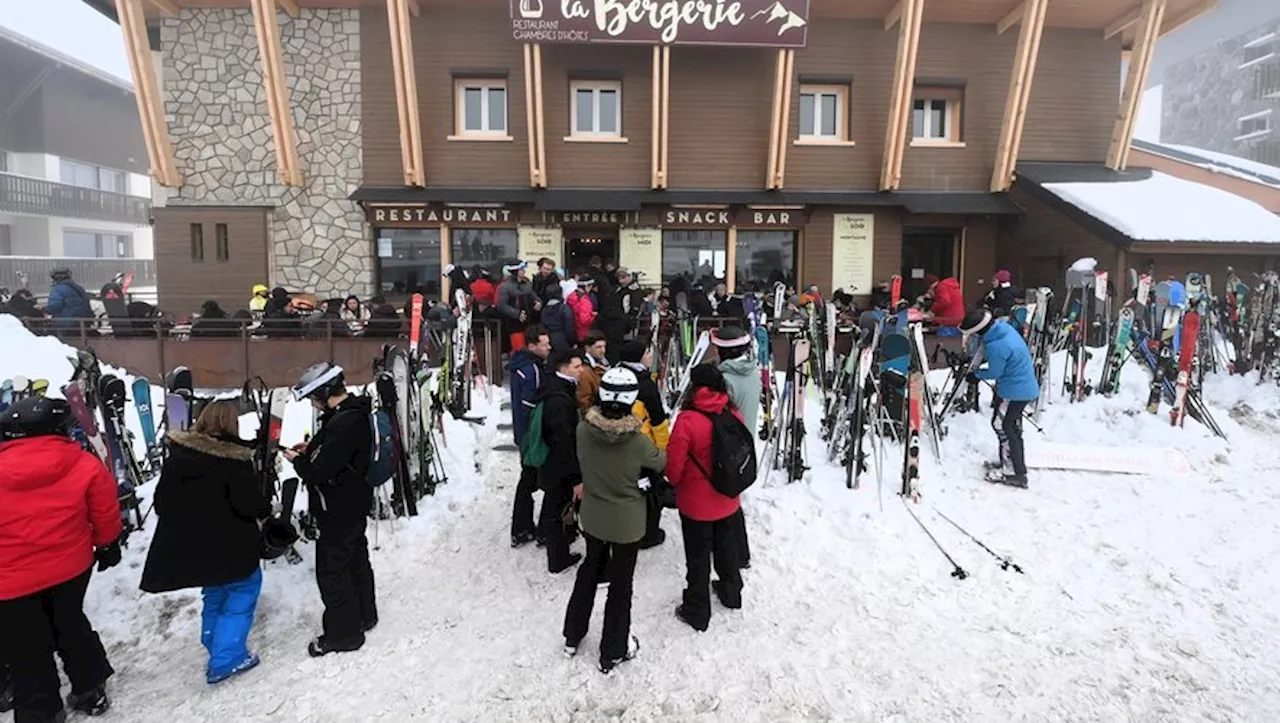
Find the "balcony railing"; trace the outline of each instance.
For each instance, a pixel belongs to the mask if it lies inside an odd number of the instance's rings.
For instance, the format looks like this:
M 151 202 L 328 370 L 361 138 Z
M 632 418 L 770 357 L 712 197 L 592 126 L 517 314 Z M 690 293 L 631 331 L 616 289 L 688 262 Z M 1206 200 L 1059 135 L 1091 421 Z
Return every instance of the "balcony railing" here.
M 60 257 L 0 256 L 0 287 L 17 288 L 22 285 L 22 275 L 27 278 L 28 287 L 37 295 L 46 292 L 50 283 L 50 271 L 55 268 L 64 267 L 71 271 L 74 280 L 93 293 L 120 273 L 134 273 L 132 287 L 154 287 L 156 283 L 156 268 L 154 260 L 143 259 L 65 258 Z
M 0 173 L 0 212 L 63 217 L 123 223 L 145 226 L 150 224 L 151 201 L 147 198 L 86 188 L 8 173 Z
M 1256 89 L 1256 98 L 1261 99 L 1280 99 L 1280 57 L 1260 65 L 1255 69 Z

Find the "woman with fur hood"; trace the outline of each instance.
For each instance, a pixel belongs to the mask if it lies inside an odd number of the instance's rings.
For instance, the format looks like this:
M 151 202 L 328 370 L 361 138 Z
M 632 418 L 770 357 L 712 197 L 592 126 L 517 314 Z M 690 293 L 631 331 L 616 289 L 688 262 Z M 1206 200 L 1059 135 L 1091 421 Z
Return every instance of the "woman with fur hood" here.
M 233 401 L 216 401 L 207 405 L 191 430 L 168 432 L 168 455 L 155 491 L 154 506 L 159 519 L 142 576 L 141 590 L 156 593 L 203 587 L 201 642 L 210 654 L 205 679 L 212 685 L 257 666 L 259 659 L 246 648 L 262 581 L 259 562 L 262 541 L 257 521 L 271 516 L 271 504 L 260 491 L 252 462 L 253 449 L 238 437 L 238 407 Z
M 579 524 L 586 542 L 586 561 L 580 566 L 564 620 L 565 656 L 573 658 L 587 632 L 598 584 L 607 580 L 609 586 L 600 645 L 599 669 L 607 675 L 620 663 L 632 659 L 638 650 L 638 640 L 630 632 L 633 579 L 640 543 L 645 534 L 647 505 L 645 495 L 648 479 L 641 474 L 643 469 L 663 469 L 667 458 L 641 430 L 641 422 L 631 411 L 639 395 L 639 384 L 634 371 L 615 367 L 604 374 L 596 394 L 596 403 L 588 408 L 576 432 L 582 483 L 575 488 L 575 497 L 581 500 Z

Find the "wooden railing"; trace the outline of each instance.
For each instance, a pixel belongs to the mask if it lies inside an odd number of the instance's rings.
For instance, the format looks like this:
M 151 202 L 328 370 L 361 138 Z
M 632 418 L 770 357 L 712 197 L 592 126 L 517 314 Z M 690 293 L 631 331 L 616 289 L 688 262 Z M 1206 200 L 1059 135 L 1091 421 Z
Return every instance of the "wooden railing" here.
M 151 201 L 144 197 L 98 190 L 8 173 L 0 173 L 0 211 L 15 213 L 97 220 L 146 226 L 151 224 Z
M 52 269 L 62 267 L 70 270 L 75 281 L 80 284 L 91 294 L 96 294 L 100 287 L 121 273 L 134 273 L 132 287 L 154 287 L 156 283 L 156 266 L 153 259 L 112 259 L 35 256 L 0 256 L 0 285 L 11 289 L 19 287 L 23 274 L 31 291 L 38 296 L 47 292 L 50 282 L 49 273 Z

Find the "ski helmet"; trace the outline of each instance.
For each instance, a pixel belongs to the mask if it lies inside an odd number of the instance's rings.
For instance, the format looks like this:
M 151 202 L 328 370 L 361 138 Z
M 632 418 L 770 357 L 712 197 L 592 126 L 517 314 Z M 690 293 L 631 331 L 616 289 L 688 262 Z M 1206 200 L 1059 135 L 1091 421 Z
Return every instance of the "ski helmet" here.
M 52 435 L 69 436 L 74 417 L 69 404 L 61 399 L 35 396 L 20 400 L 0 414 L 0 439 L 5 441 L 29 437 Z
M 292 390 L 295 400 L 314 399 L 322 401 L 342 393 L 345 389 L 345 384 L 342 367 L 326 362 L 322 362 L 312 366 L 306 370 Z
M 959 325 L 960 331 L 966 336 L 974 334 L 982 334 L 990 327 L 994 320 L 992 314 L 988 311 L 984 309 L 976 309 L 966 313 Z
M 278 558 L 287 552 L 299 539 L 299 534 L 292 524 L 286 519 L 272 517 L 264 522 L 261 531 L 261 541 L 260 558 L 264 560 L 270 560 Z
M 50 277 L 54 282 L 71 279 L 72 274 L 68 267 L 55 267 L 50 272 Z
M 616 367 L 606 371 L 602 378 L 597 393 L 598 399 L 601 405 L 614 404 L 624 407 L 629 410 L 639 397 L 639 384 L 636 375 L 632 370 L 622 367 Z

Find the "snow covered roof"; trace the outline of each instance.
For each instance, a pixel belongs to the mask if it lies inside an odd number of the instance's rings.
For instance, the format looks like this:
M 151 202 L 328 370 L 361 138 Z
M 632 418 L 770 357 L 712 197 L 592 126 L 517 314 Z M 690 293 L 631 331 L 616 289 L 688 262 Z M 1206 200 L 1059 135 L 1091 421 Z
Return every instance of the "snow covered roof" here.
M 1183 145 L 1159 143 L 1136 139 L 1132 142 L 1134 148 L 1212 171 L 1280 189 L 1280 168 L 1232 155 Z
M 1153 171 L 1148 178 L 1094 182 L 1040 183 L 1044 189 L 1112 227 L 1134 241 L 1184 241 L 1201 242 L 1280 243 L 1280 217 L 1257 203 L 1227 191 Z

